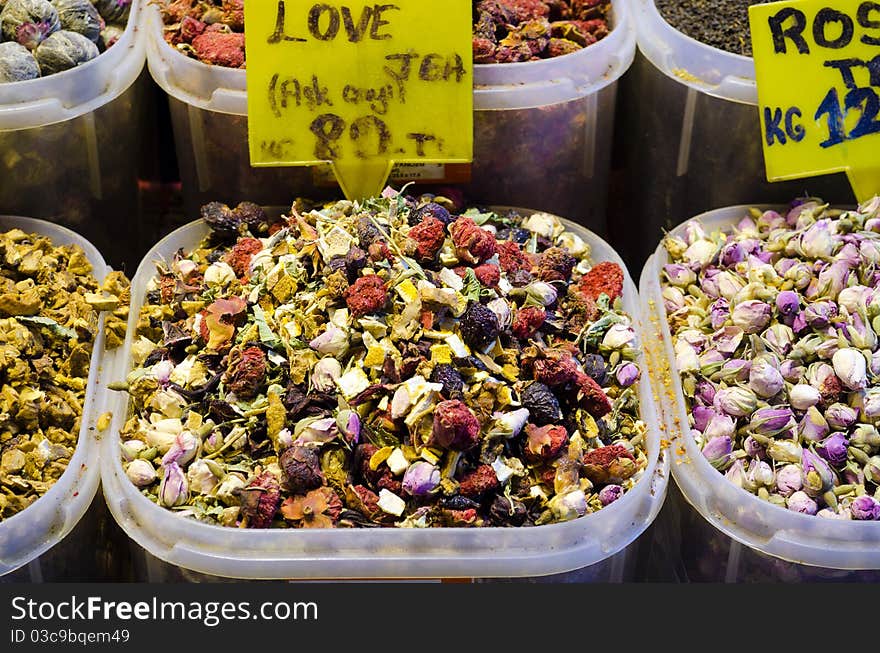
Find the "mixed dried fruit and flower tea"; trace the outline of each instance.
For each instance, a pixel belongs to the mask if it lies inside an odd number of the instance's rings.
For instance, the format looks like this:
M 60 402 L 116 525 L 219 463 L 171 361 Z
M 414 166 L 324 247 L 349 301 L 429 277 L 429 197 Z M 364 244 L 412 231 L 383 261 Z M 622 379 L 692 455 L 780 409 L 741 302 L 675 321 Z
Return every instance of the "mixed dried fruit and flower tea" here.
M 78 441 L 91 359 L 98 326 L 98 313 L 105 310 L 105 343 L 108 348 L 118 346 L 124 338 L 128 306 L 129 283 L 121 273 L 109 273 L 101 285 L 92 274 L 92 267 L 81 248 L 74 246 L 54 246 L 48 237 L 16 230 L 0 233 L 0 522 L 23 510 L 46 493 L 65 471 Z
M 123 465 L 130 480 L 153 502 L 202 521 L 238 527 L 525 526 L 574 519 L 614 502 L 637 482 L 647 466 L 645 427 L 639 416 L 637 338 L 631 318 L 621 310 L 624 274 L 614 262 L 591 263 L 589 246 L 552 215 L 467 211 L 438 196 L 408 197 L 390 190 L 362 204 L 343 201 L 314 207 L 297 200 L 287 217 L 272 218 L 256 205 L 207 204 L 201 214 L 211 231 L 199 246 L 160 263 L 147 291 L 132 349 L 134 367 L 126 381 L 134 412 L 120 434 Z
M 115 43 L 124 31 L 130 12 L 131 0 L 3 0 L 0 4 L 0 83 L 22 81 L 43 77 L 76 67 L 93 59 Z
M 688 223 L 683 237 L 669 236 L 663 241 L 672 261 L 664 267 L 662 292 L 691 421 L 691 432 L 706 459 L 733 483 L 775 505 L 796 512 L 835 519 L 880 520 L 880 343 L 876 332 L 880 329 L 880 197 L 854 210 L 839 210 L 815 199 L 796 201 L 786 214 L 752 209 L 730 232 L 706 231 L 697 219 Z

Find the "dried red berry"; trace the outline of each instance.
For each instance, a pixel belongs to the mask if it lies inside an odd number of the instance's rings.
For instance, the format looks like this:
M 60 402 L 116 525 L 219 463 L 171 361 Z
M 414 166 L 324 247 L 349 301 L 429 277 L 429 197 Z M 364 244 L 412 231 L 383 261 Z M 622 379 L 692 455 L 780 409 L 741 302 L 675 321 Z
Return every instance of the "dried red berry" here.
M 245 62 L 245 35 L 241 33 L 230 33 L 222 32 L 206 31 L 193 40 L 192 45 L 198 58 L 205 63 L 234 68 L 240 68 Z
M 461 495 L 473 498 L 498 488 L 499 484 L 496 473 L 490 465 L 484 464 L 478 467 L 460 480 L 460 486 L 459 491 Z
M 474 273 L 481 284 L 489 288 L 492 288 L 496 286 L 500 280 L 500 267 L 494 264 L 486 263 L 474 268 Z
M 523 452 L 526 458 L 531 462 L 548 462 L 554 460 L 559 454 L 568 439 L 567 430 L 562 426 L 550 424 L 539 427 L 530 423 L 525 425 L 525 432 L 527 439 Z
M 387 290 L 383 279 L 377 275 L 369 275 L 359 278 L 345 291 L 344 296 L 348 307 L 353 317 L 360 317 L 366 314 L 382 310 L 387 302 Z
M 443 246 L 446 238 L 446 233 L 445 224 L 440 220 L 434 217 L 427 216 L 409 231 L 408 237 L 416 241 L 418 245 L 415 253 L 417 260 L 426 261 L 432 261 Z
M 600 386 L 596 382 L 593 378 L 584 373 L 579 373 L 575 381 L 579 391 L 579 399 L 583 406 L 589 414 L 596 418 L 601 417 L 611 412 L 612 406 L 611 402 Z
M 523 252 L 518 244 L 512 241 L 502 241 L 496 243 L 497 252 L 499 256 L 499 263 L 502 270 L 508 274 L 512 274 L 519 271 L 529 271 L 532 266 L 530 259 L 525 252 Z
M 577 379 L 579 370 L 576 362 L 570 353 L 558 350 L 549 350 L 544 353 L 544 357 L 534 361 L 534 378 L 548 386 L 553 387 L 572 382 Z
M 472 218 L 460 217 L 454 222 L 449 227 L 456 250 L 456 254 L 461 260 L 471 264 L 481 263 L 496 254 L 496 240 L 492 233 L 476 225 Z
M 234 350 L 230 353 L 225 378 L 226 387 L 239 398 L 250 399 L 257 395 L 259 388 L 265 377 L 267 363 L 265 354 L 258 346 L 250 346 L 242 350 Z
M 239 492 L 240 504 L 240 515 L 246 519 L 246 527 L 251 528 L 268 528 L 279 508 L 281 503 L 281 490 L 279 482 L 274 475 L 267 471 L 254 478 Z
M 480 438 L 480 424 L 476 417 L 469 407 L 459 400 L 450 400 L 441 402 L 435 406 L 431 444 L 458 451 L 466 451 L 477 445 Z
M 598 300 L 600 295 L 604 293 L 613 301 L 622 295 L 624 274 L 620 266 L 612 262 L 602 262 L 595 266 L 583 276 L 579 283 L 579 288 L 584 295 L 596 301 Z
M 241 278 L 248 276 L 250 263 L 254 255 L 264 248 L 260 240 L 248 237 L 239 239 L 233 247 L 225 256 L 225 260 L 230 266 L 238 277 Z
M 188 43 L 191 43 L 193 39 L 200 35 L 205 31 L 206 25 L 201 21 L 190 16 L 185 16 L 180 24 L 180 33 L 183 40 Z
M 537 274 L 538 278 L 544 281 L 568 281 L 576 264 L 576 259 L 570 255 L 567 249 L 563 247 L 551 247 L 540 255 Z
M 582 458 L 584 474 L 595 484 L 618 483 L 630 477 L 636 472 L 635 458 L 631 452 L 621 445 L 610 445 L 585 453 Z
M 529 306 L 518 310 L 515 314 L 512 329 L 513 336 L 521 340 L 526 340 L 535 334 L 542 326 L 546 318 L 546 313 L 543 308 Z

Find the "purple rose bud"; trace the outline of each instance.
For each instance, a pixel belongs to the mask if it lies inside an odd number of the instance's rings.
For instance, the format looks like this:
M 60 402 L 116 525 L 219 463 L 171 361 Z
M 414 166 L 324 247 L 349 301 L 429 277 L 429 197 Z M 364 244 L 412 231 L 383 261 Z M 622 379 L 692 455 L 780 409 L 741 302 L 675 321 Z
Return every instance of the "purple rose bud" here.
M 678 264 L 666 264 L 663 269 L 670 284 L 681 288 L 685 288 L 689 285 L 695 283 L 696 279 L 696 275 L 691 269 L 686 266 Z
M 765 330 L 761 337 L 766 346 L 780 357 L 786 357 L 792 350 L 794 339 L 794 332 L 788 325 L 776 323 L 772 325 Z
M 807 289 L 814 280 L 812 268 L 808 264 L 801 262 L 797 262 L 785 272 L 785 279 L 791 281 L 794 285 L 796 289 L 801 290 Z
M 412 496 L 423 496 L 428 494 L 440 484 L 441 478 L 440 470 L 436 467 L 427 462 L 417 461 L 408 467 L 404 475 L 402 482 L 403 490 Z
M 749 425 L 750 430 L 755 434 L 767 436 L 773 436 L 794 426 L 794 417 L 792 411 L 787 408 L 762 408 L 755 411 L 752 415 Z
M 794 464 L 787 464 L 778 471 L 776 475 L 776 484 L 778 492 L 784 497 L 788 497 L 802 488 L 802 475 L 800 467 Z
M 844 433 L 836 432 L 824 439 L 816 448 L 817 453 L 832 465 L 836 467 L 839 467 L 846 463 L 848 454 L 847 448 L 849 444 L 847 437 Z
M 783 228 L 785 225 L 785 218 L 777 212 L 772 210 L 764 212 L 760 218 L 760 222 L 766 229 L 770 230 L 778 228 Z
M 604 487 L 600 491 L 598 497 L 602 505 L 606 506 L 616 501 L 623 495 L 624 491 L 621 486 L 612 484 Z
M 720 265 L 727 267 L 733 266 L 746 259 L 746 253 L 741 245 L 735 242 L 723 246 L 720 253 Z
M 722 366 L 721 370 L 722 378 L 730 382 L 734 381 L 743 382 L 748 380 L 751 367 L 751 362 L 743 359 L 732 359 L 725 362 Z
M 716 268 L 710 268 L 703 272 L 700 279 L 700 287 L 707 296 L 714 299 L 719 298 L 721 295 L 719 284 L 719 276 L 722 271 Z
M 846 285 L 849 274 L 849 267 L 847 263 L 841 261 L 837 261 L 825 267 L 819 274 L 817 291 L 819 296 L 826 297 L 836 300 L 840 292 Z
M 722 298 L 715 301 L 710 307 L 710 319 L 713 329 L 718 329 L 722 327 L 730 317 L 729 304 L 728 300 Z
M 833 302 L 829 301 L 819 301 L 809 304 L 804 311 L 804 318 L 808 326 L 815 329 L 823 329 L 830 325 L 831 320 L 838 315 L 837 305 Z
M 744 476 L 745 474 L 742 460 L 737 459 L 724 474 L 727 481 L 738 487 L 743 488 L 744 486 Z
M 711 337 L 712 346 L 718 351 L 724 354 L 730 355 L 734 354 L 742 342 L 744 334 L 742 329 L 733 326 L 729 326 L 720 329 L 714 332 Z
M 692 410 L 691 413 L 694 419 L 694 428 L 698 431 L 703 432 L 711 419 L 716 415 L 715 411 L 711 408 L 699 405 L 695 405 Z
M 853 470 L 849 468 L 844 468 L 842 475 L 842 479 L 844 483 L 852 485 L 864 485 L 866 479 L 862 470 Z
M 869 365 L 869 369 L 872 375 L 876 377 L 880 375 L 880 350 L 873 352 Z
M 732 312 L 731 316 L 734 325 L 741 328 L 746 333 L 758 333 L 766 327 L 771 317 L 771 309 L 769 305 L 764 302 L 757 300 L 746 300 L 736 305 Z
M 817 503 L 804 492 L 798 491 L 792 494 L 787 500 L 787 506 L 789 510 L 800 513 L 811 515 L 815 515 L 818 509 Z
M 720 470 L 726 469 L 732 461 L 732 439 L 726 435 L 719 437 L 714 437 L 706 442 L 703 448 L 702 452 L 704 456 L 713 467 Z
M 750 458 L 754 458 L 763 459 L 766 455 L 766 450 L 764 446 L 760 444 L 752 437 L 748 436 L 743 443 L 743 447 L 745 451 Z
M 835 477 L 834 473 L 828 463 L 809 448 L 804 448 L 802 455 L 802 466 L 803 470 L 802 479 L 802 484 L 803 490 L 812 496 L 818 496 L 830 489 L 834 483 Z
M 673 286 L 668 286 L 663 288 L 662 295 L 664 302 L 664 307 L 667 314 L 671 315 L 682 309 L 686 306 L 686 298 L 682 290 Z
M 732 417 L 722 414 L 714 414 L 710 419 L 703 432 L 704 437 L 707 441 L 716 438 L 726 437 L 731 439 L 734 434 L 736 429 L 736 422 Z
M 830 431 L 830 427 L 819 410 L 815 406 L 811 406 L 807 411 L 800 423 L 798 427 L 798 433 L 802 440 L 810 442 L 817 442 L 823 439 Z
M 807 328 L 807 323 L 804 311 L 801 311 L 794 317 L 790 325 L 794 333 L 798 334 Z
M 847 309 L 851 315 L 857 314 L 861 308 L 866 310 L 873 292 L 871 288 L 860 285 L 846 287 L 838 294 L 838 304 Z
M 634 384 L 640 378 L 640 369 L 633 363 L 626 363 L 617 370 L 616 377 L 620 385 L 624 387 L 628 387 Z
M 830 258 L 834 249 L 838 239 L 833 233 L 832 222 L 828 219 L 823 219 L 817 221 L 805 231 L 801 237 L 800 245 L 802 253 L 809 258 L 818 259 L 825 259 Z
M 701 370 L 704 374 L 711 375 L 716 370 L 720 368 L 726 357 L 723 353 L 715 349 L 710 349 L 703 352 L 699 357 L 699 362 Z
M 716 395 L 716 388 L 710 381 L 702 380 L 696 384 L 695 399 L 706 406 L 712 406 Z
M 720 390 L 716 393 L 713 405 L 715 408 L 729 415 L 736 417 L 743 417 L 749 415 L 755 410 L 757 403 L 757 399 L 752 391 L 747 389 L 738 387 L 733 387 Z
M 865 465 L 863 471 L 864 479 L 876 484 L 880 484 L 880 456 L 875 455 L 871 457 Z
M 170 462 L 169 464 L 163 465 L 164 473 L 158 492 L 158 496 L 160 503 L 166 507 L 171 508 L 186 503 L 189 497 L 188 483 L 185 474 L 176 462 Z
M 781 391 L 785 384 L 783 377 L 773 364 L 766 357 L 761 357 L 753 360 L 749 374 L 749 387 L 759 396 L 765 398 L 773 397 Z
M 853 518 L 857 520 L 880 520 L 880 503 L 870 495 L 862 495 L 855 499 L 850 506 L 850 510 Z
M 689 246 L 700 240 L 705 240 L 707 236 L 704 229 L 698 220 L 689 220 L 685 226 L 685 241 Z
M 880 264 L 880 241 L 873 239 L 865 239 L 860 244 L 860 256 L 870 263 L 874 265 Z M 880 221 L 874 219 L 875 223 L 880 224 Z
M 784 379 L 789 382 L 797 384 L 803 377 L 805 370 L 805 368 L 796 361 L 792 360 L 785 360 L 780 365 L 779 370 Z
M 744 479 L 745 486 L 753 491 L 761 487 L 770 487 L 774 484 L 775 476 L 773 470 L 769 464 L 763 461 L 753 459 L 749 464 L 748 468 L 745 472 Z
M 855 424 L 858 418 L 858 412 L 853 408 L 847 405 L 840 403 L 834 403 L 826 409 L 825 414 L 826 421 L 833 429 L 845 430 Z
M 359 415 L 353 410 L 345 409 L 338 412 L 336 419 L 336 424 L 340 434 L 347 443 L 352 444 L 358 444 L 359 438 L 361 431 L 361 421 Z
M 800 299 L 798 293 L 791 291 L 782 291 L 777 295 L 776 302 L 776 306 L 780 314 L 784 316 L 790 316 L 794 315 L 799 311 Z
M 796 259 L 788 258 L 780 258 L 773 266 L 777 273 L 781 276 L 785 277 L 788 271 L 794 267 L 798 263 Z
M 834 257 L 834 260 L 846 264 L 850 269 L 858 267 L 861 263 L 859 249 L 856 244 L 850 242 L 844 245 L 837 253 Z

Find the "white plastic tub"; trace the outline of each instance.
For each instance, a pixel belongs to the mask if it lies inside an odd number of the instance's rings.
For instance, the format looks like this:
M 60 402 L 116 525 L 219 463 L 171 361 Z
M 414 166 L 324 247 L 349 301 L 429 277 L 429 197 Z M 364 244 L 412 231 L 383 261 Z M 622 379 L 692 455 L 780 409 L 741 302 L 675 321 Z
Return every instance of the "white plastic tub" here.
M 656 516 L 664 499 L 668 477 L 668 459 L 661 447 L 661 436 L 645 359 L 639 361 L 642 372 L 639 393 L 643 420 L 648 424 L 647 444 L 650 463 L 639 483 L 614 504 L 591 515 L 564 523 L 521 528 L 345 529 L 304 529 L 249 530 L 212 526 L 177 516 L 143 496 L 127 478 L 121 465 L 118 432 L 127 417 L 127 395 L 120 393 L 108 403 L 113 413 L 113 425 L 101 444 L 102 478 L 105 498 L 118 523 L 141 550 L 134 553 L 146 581 L 209 580 L 213 577 L 248 579 L 536 577 L 576 570 L 575 577 L 625 581 L 626 547 L 635 542 Z M 132 282 L 132 308 L 127 339 L 112 367 L 117 378 L 124 378 L 130 368 L 130 349 L 139 307 L 144 300 L 146 283 L 155 273 L 154 261 L 169 258 L 181 248 L 189 251 L 208 231 L 202 223 L 194 222 L 180 228 L 158 243 L 145 257 Z M 592 246 L 594 261 L 621 261 L 604 241 L 576 225 L 566 223 Z M 624 306 L 640 329 L 640 305 L 634 283 L 627 275 L 623 297 Z
M 605 216 L 617 80 L 630 66 L 635 52 L 635 38 L 626 1 L 614 0 L 611 34 L 577 53 L 537 62 L 475 65 L 474 77 L 474 161 L 471 167 L 471 183 L 462 185 L 471 203 L 529 205 L 569 217 L 600 234 L 606 233 Z M 246 71 L 205 64 L 179 53 L 162 38 L 162 21 L 158 7 L 149 5 L 143 11 L 149 69 L 157 84 L 168 93 L 187 215 L 195 215 L 200 205 L 216 200 L 235 203 L 243 199 L 265 204 L 283 204 L 293 195 L 323 198 L 338 195 L 338 188 L 325 186 L 326 168 L 250 168 L 247 140 Z M 441 184 L 459 179 L 460 167 L 432 166 L 421 180 Z M 391 178 L 408 179 L 398 168 Z
M 98 446 L 95 422 L 100 411 L 97 388 L 107 382 L 102 369 L 104 348 L 103 315 L 100 315 L 93 349 L 80 429 L 75 451 L 66 470 L 48 492 L 28 507 L 10 518 L 0 521 L 0 582 L 17 581 L 37 582 L 75 579 L 93 581 L 98 565 L 94 558 L 98 516 L 92 513 L 100 476 L 98 460 Z M 20 217 L 0 216 L 0 231 L 16 228 L 48 236 L 55 245 L 72 244 L 80 246 L 93 266 L 93 275 L 101 282 L 110 270 L 101 255 L 91 243 L 68 229 L 40 220 Z
M 135 83 L 143 69 L 145 57 L 138 26 L 139 0 L 132 3 L 129 22 L 119 41 L 93 60 L 75 68 L 43 78 L 0 85 L 0 212 L 39 217 L 70 227 L 83 234 L 116 265 L 138 254 L 138 195 L 137 172 L 140 125 L 139 85 Z
M 646 319 L 656 326 L 662 340 L 661 356 L 652 356 L 651 362 L 671 443 L 673 475 L 685 501 L 672 517 L 678 524 L 672 531 L 679 533 L 683 567 L 696 579 L 716 581 L 759 580 L 803 580 L 880 578 L 880 523 L 824 519 L 797 513 L 773 505 L 732 484 L 707 461 L 690 435 L 687 409 L 675 361 L 674 349 L 661 295 L 660 274 L 669 257 L 661 244 L 643 268 L 640 285 Z M 728 231 L 748 212 L 749 204 L 722 208 L 696 216 L 708 232 L 719 229 Z M 684 223 L 671 231 L 672 236 L 684 235 Z M 690 513 L 692 508 L 702 519 Z
M 662 18 L 653 0 L 630 0 L 638 42 L 638 52 L 635 62 L 621 84 L 621 109 L 615 147 L 620 148 L 620 174 L 615 177 L 611 212 L 627 218 L 611 223 L 612 242 L 619 242 L 622 256 L 636 269 L 642 266 L 665 229 L 669 230 L 685 218 L 714 208 L 747 202 L 784 203 L 796 196 L 807 194 L 822 197 L 837 204 L 855 202 L 845 175 L 841 174 L 777 183 L 766 182 L 753 59 L 708 46 L 676 30 Z

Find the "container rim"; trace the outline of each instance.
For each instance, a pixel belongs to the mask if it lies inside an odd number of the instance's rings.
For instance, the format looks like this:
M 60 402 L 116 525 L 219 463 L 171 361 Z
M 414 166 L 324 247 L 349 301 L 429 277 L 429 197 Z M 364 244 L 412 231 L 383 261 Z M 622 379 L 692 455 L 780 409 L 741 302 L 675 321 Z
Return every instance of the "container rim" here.
M 100 478 L 100 471 L 96 433 L 98 386 L 104 358 L 104 312 L 98 315 L 96 338 L 93 345 L 86 393 L 75 450 L 65 470 L 48 491 L 25 509 L 0 522 L 0 545 L 5 549 L 11 542 L 15 550 L 9 554 L 0 551 L 0 577 L 24 566 L 36 559 L 66 537 L 82 518 L 96 494 Z M 86 239 L 68 228 L 38 219 L 20 216 L 0 215 L 0 230 L 18 228 L 29 233 L 36 233 L 49 237 L 55 245 L 76 244 L 82 248 L 93 267 L 93 275 L 101 282 L 110 271 L 99 251 Z
M 3 84 L 4 100 L 0 105 L 0 130 L 17 130 L 43 127 L 79 117 L 104 105 L 121 95 L 134 83 L 144 66 L 145 56 L 140 24 L 141 0 L 133 0 L 128 20 L 122 35 L 116 43 L 93 59 L 76 67 L 45 77 Z
M 794 512 L 772 504 L 729 482 L 705 458 L 689 434 L 688 415 L 672 345 L 672 339 L 661 294 L 660 275 L 663 266 L 669 260 L 662 241 L 643 268 L 640 284 L 644 310 L 657 315 L 666 356 L 665 362 L 674 397 L 661 392 L 660 397 L 670 436 L 684 446 L 684 451 L 673 443 L 673 475 L 686 500 L 711 524 L 731 538 L 763 553 L 800 564 L 839 569 L 863 569 L 880 568 L 880 522 L 826 519 Z M 791 207 L 771 204 L 752 204 L 731 206 L 704 212 L 686 220 L 670 231 L 670 235 L 680 236 L 689 222 L 697 220 L 708 229 L 728 231 L 753 208 L 787 212 Z M 661 379 L 664 375 L 664 370 L 652 370 Z
M 657 8 L 654 0 L 630 0 L 634 3 L 633 10 L 639 50 L 656 68 L 677 82 L 711 96 L 735 102 L 757 106 L 757 90 L 753 58 L 729 52 L 706 44 L 691 37 L 676 29 L 664 19 Z
M 243 530 L 207 524 L 176 516 L 142 495 L 125 477 L 120 460 L 118 428 L 129 413 L 126 400 L 104 406 L 114 414 L 111 436 L 103 438 L 101 462 L 104 493 L 113 516 L 135 542 L 163 561 L 207 574 L 241 578 L 341 577 L 410 577 L 517 576 L 559 573 L 597 563 L 619 552 L 642 534 L 652 522 L 664 501 L 669 474 L 669 459 L 662 444 L 645 355 L 638 360 L 642 375 L 639 387 L 641 416 L 647 427 L 649 465 L 634 488 L 609 507 L 568 522 L 516 528 L 484 527 L 478 529 L 457 527 L 418 529 L 381 528 L 369 530 L 370 545 L 361 542 L 368 538 L 361 529 L 291 529 Z M 163 250 L 169 252 L 195 244 L 208 229 L 196 220 L 167 235 L 144 257 L 133 280 L 133 302 L 141 302 L 134 289 L 139 281 L 154 275 L 154 262 Z M 587 241 L 596 260 L 614 260 L 625 270 L 621 260 L 605 242 L 581 226 L 566 220 L 562 223 Z M 637 290 L 627 272 L 624 304 L 640 340 L 644 340 Z M 112 366 L 118 379 L 128 373 L 131 347 L 138 310 L 132 310 L 126 341 Z M 587 528 L 595 528 L 604 538 L 588 537 Z M 478 550 L 464 553 L 462 546 L 469 541 Z M 179 535 L 192 539 L 183 545 L 173 539 Z M 163 538 L 176 527 L 179 533 Z M 327 574 L 327 562 L 336 573 Z

